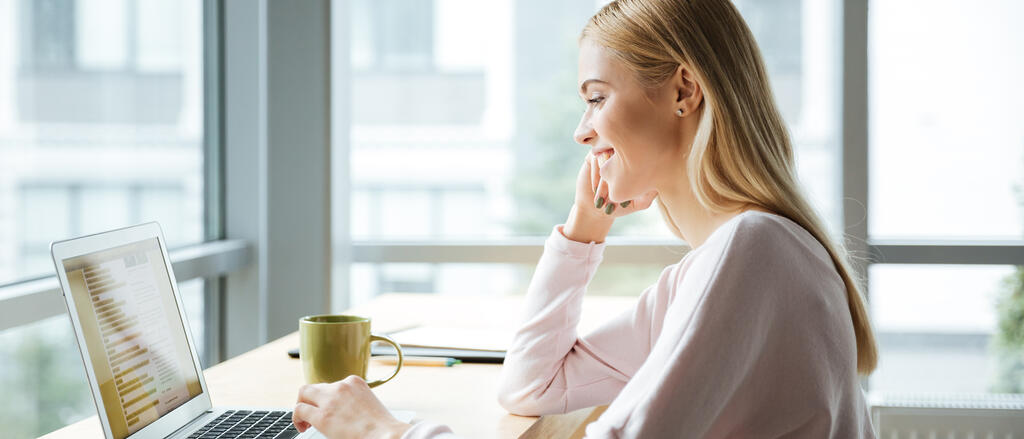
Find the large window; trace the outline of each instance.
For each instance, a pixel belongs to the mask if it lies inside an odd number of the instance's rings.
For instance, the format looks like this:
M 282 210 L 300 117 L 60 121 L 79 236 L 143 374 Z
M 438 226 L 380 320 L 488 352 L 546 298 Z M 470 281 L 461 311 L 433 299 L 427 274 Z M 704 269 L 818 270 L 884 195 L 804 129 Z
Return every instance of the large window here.
M 49 242 L 150 221 L 159 221 L 171 248 L 199 242 L 204 238 L 202 3 L 197 0 L 0 0 L 0 285 L 53 274 Z M 95 412 L 67 317 L 59 316 L 29 325 L 0 331 L 0 384 L 5 396 L 0 402 L 0 430 L 6 438 L 35 437 Z M 181 289 L 197 342 L 202 342 L 203 281 L 182 282 Z
M 1024 237 L 1024 152 L 1024 89 L 1019 79 L 1024 73 L 1024 58 L 1012 54 L 1024 53 L 1024 33 L 1016 20 L 1024 14 L 1024 4 L 1012 0 L 967 3 L 949 0 L 926 2 L 889 0 L 872 2 L 869 12 L 870 178 L 869 235 L 872 241 L 905 240 L 924 244 L 966 239 L 977 245 L 1019 241 Z M 1010 291 L 1024 286 L 1010 281 L 1021 268 L 1010 265 L 979 265 L 965 256 L 958 258 L 973 265 L 921 265 L 887 264 L 884 257 L 869 272 L 872 312 L 882 351 L 880 369 L 871 388 L 888 392 L 1024 392 L 1019 373 L 1024 363 L 1024 340 L 1016 340 L 1011 347 L 999 342 L 1024 324 L 1011 305 Z M 1023 263 L 1019 259 L 1000 261 L 1004 264 Z
M 1024 231 L 1024 125 L 1020 124 L 1024 89 L 1015 78 L 1024 74 L 1024 59 L 1006 55 L 1024 50 L 1024 34 L 1014 22 L 1024 7 L 1010 0 L 968 5 L 955 2 L 872 1 L 734 0 L 759 42 L 778 102 L 795 142 L 800 179 L 834 235 L 850 233 L 857 261 L 865 262 L 870 306 L 882 353 L 881 367 L 868 386 L 881 392 L 1022 392 L 1021 383 L 1007 387 L 1007 373 L 1024 366 L 1005 359 L 1024 354 L 1024 346 L 1006 348 L 1006 327 L 1015 327 L 1010 290 L 1020 287 L 1019 255 Z M 564 2 L 432 0 L 352 0 L 351 45 L 351 233 L 358 254 L 386 256 L 357 257 L 350 280 L 352 304 L 392 291 L 456 294 L 522 294 L 531 273 L 529 257 L 503 264 L 470 264 L 465 254 L 452 258 L 448 245 L 476 244 L 481 258 L 542 235 L 564 220 L 571 202 L 573 180 L 585 150 L 570 137 L 583 109 L 575 94 L 576 38 L 587 18 L 605 2 L 588 0 Z M 637 294 L 655 278 L 650 265 L 618 263 L 601 268 L 626 274 L 597 279 L 591 287 L 602 294 Z M 618 221 L 612 238 L 661 245 L 671 240 L 654 209 Z M 843 12 L 869 10 L 865 23 L 843 16 Z M 842 54 L 840 48 L 868 47 L 867 56 Z M 867 169 L 840 159 L 864 154 Z M 906 246 L 897 261 L 889 258 L 895 244 Z M 376 250 L 405 244 L 406 254 Z M 844 146 L 839 139 L 842 130 L 855 131 Z M 986 245 L 1003 246 L 991 253 Z
M 351 16 L 341 25 L 350 28 L 351 237 L 363 243 L 414 241 L 423 243 L 478 242 L 498 244 L 523 237 L 543 237 L 565 220 L 572 202 L 574 180 L 587 149 L 573 142 L 572 134 L 585 107 L 576 92 L 577 39 L 586 21 L 604 2 L 585 0 L 552 2 L 536 0 L 351 0 Z M 832 227 L 838 232 L 839 204 L 838 86 L 836 6 L 833 1 L 736 1 L 761 45 L 778 101 L 796 145 L 800 175 L 813 202 Z M 385 265 L 363 264 L 353 267 L 352 300 L 355 304 L 377 293 L 396 291 L 433 291 L 457 294 L 519 292 L 470 279 L 528 279 L 529 275 L 508 267 L 451 264 L 433 263 Z M 611 235 L 669 242 L 675 239 L 664 227 L 656 208 L 618 220 Z M 633 282 L 616 283 L 615 294 L 636 295 L 657 277 L 636 275 Z
M 201 14 L 199 1 L 107 1 L 5 0 L 0 3 L 0 17 L 7 22 L 0 29 L 0 145 L 0 284 L 52 273 L 48 242 L 148 221 L 160 221 L 171 247 L 202 241 L 203 212 Z

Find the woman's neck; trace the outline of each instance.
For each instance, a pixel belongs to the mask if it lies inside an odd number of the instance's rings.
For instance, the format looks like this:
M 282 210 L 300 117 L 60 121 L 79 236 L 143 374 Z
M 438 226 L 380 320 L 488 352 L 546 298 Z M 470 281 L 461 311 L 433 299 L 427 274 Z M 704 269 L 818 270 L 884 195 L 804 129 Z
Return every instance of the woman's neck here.
M 697 200 L 685 175 L 673 179 L 673 183 L 663 188 L 659 188 L 659 202 L 663 204 L 672 220 L 685 240 L 691 248 L 696 248 L 703 244 L 714 231 L 723 224 L 737 215 L 748 209 L 739 208 L 725 212 L 714 213 L 702 206 Z

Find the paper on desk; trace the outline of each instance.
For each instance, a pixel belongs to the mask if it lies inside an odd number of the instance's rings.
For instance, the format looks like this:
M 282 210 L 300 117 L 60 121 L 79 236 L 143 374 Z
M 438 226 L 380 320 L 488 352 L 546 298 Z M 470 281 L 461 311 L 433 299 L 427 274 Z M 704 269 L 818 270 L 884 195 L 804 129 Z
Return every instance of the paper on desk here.
M 424 326 L 408 329 L 388 335 L 402 346 L 473 350 L 506 352 L 514 332 L 510 330 L 486 329 L 462 329 Z

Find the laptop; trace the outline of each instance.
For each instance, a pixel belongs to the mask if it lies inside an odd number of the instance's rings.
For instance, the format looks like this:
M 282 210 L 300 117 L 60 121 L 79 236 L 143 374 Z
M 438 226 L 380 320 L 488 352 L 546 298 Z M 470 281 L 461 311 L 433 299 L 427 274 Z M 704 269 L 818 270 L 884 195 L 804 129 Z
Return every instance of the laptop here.
M 301 434 L 293 427 L 290 410 L 279 408 L 237 408 L 213 407 L 187 321 L 160 227 L 153 222 L 97 234 L 51 243 L 51 253 L 106 439 L 193 438 L 311 438 L 324 437 L 312 428 Z M 412 417 L 411 412 L 392 412 L 407 423 Z

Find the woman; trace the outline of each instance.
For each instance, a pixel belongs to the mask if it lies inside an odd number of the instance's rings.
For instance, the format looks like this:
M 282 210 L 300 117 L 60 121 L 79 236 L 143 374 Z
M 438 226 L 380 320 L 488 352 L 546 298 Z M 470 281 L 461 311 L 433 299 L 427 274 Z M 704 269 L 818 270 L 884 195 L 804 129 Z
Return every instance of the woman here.
M 559 413 L 610 402 L 608 410 L 586 429 L 587 437 L 778 437 L 857 438 L 874 436 L 859 379 L 875 369 L 877 352 L 865 308 L 841 246 L 831 240 L 797 184 L 792 147 L 773 99 L 761 55 L 747 26 L 729 0 L 616 0 L 591 17 L 580 36 L 579 85 L 587 106 L 574 139 L 591 149 L 578 175 L 575 202 L 565 223 L 550 234 L 527 295 L 528 319 L 517 333 L 504 366 L 499 402 L 512 413 L 524 415 Z M 680 262 L 665 269 L 656 283 L 643 292 L 635 308 L 581 338 L 576 332 L 584 292 L 601 259 L 604 240 L 615 218 L 648 208 L 656 197 L 667 226 L 693 248 Z M 329 437 L 382 436 L 421 438 L 452 435 L 445 426 L 424 422 L 411 426 L 393 420 L 358 377 L 337 383 L 304 387 L 294 414 L 300 430 L 312 424 Z

